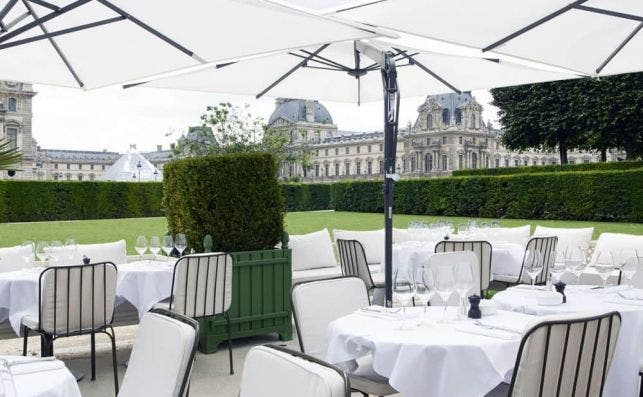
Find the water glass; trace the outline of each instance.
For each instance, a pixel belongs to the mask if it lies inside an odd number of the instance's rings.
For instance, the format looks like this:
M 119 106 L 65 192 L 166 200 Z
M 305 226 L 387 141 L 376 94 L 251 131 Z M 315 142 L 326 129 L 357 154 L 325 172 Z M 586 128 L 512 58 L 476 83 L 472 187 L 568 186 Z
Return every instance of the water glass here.
M 411 277 L 410 267 L 404 266 L 395 268 L 394 276 L 393 295 L 398 300 L 402 307 L 405 314 L 406 308 L 413 298 L 415 291 L 415 287 L 413 277 Z
M 171 253 L 174 248 L 174 240 L 172 236 L 170 235 L 165 235 L 163 238 L 162 246 L 161 247 L 166 256 L 166 262 Z
M 622 276 L 627 280 L 627 284 L 632 288 L 634 288 L 633 283 L 632 285 L 632 280 L 636 273 L 642 270 L 643 264 L 643 258 L 635 257 L 631 257 L 627 259 L 621 268 Z
M 136 240 L 135 247 L 136 252 L 139 254 L 139 260 L 143 262 L 143 256 L 147 250 L 148 248 L 148 242 L 146 237 L 144 236 L 138 236 Z
M 66 255 L 69 262 L 69 263 L 73 263 L 76 259 L 78 248 L 76 241 L 72 238 L 67 238 L 65 241 L 64 245 L 65 249 L 64 251 Z
M 47 266 L 47 263 L 49 259 L 49 242 L 45 241 L 39 241 L 36 246 L 36 251 L 35 253 L 39 261 L 43 262 L 43 266 Z
M 437 265 L 432 268 L 433 275 L 434 281 L 435 279 L 436 292 L 440 297 L 444 304 L 444 308 L 442 318 L 439 322 L 444 323 L 448 323 L 446 315 L 449 298 L 455 292 L 455 284 L 453 266 L 444 264 L 445 265 Z
M 25 262 L 26 266 L 31 266 L 34 260 L 35 248 L 34 242 L 29 240 L 26 240 L 21 243 L 21 249 L 22 257 Z
M 474 279 L 471 267 L 468 263 L 458 263 L 453 266 L 454 278 L 454 288 L 459 297 L 458 315 L 458 319 L 462 319 L 467 318 L 467 297 L 474 284 Z
M 580 278 L 588 263 L 588 251 L 586 247 L 580 246 L 569 248 L 566 252 L 566 264 L 567 270 L 571 272 L 576 278 L 578 284 L 580 284 Z
M 174 241 L 174 247 L 179 253 L 179 257 L 183 256 L 183 253 L 187 247 L 187 240 L 185 234 L 181 233 L 180 233 L 175 236 Z
M 611 251 L 596 251 L 596 261 L 594 267 L 599 276 L 603 282 L 603 288 L 606 288 L 608 280 L 612 272 L 615 268 L 614 258 Z
M 553 258 L 554 258 L 553 263 L 550 264 L 549 271 L 551 275 L 551 282 L 555 283 L 559 282 L 562 276 L 567 269 L 565 258 L 565 251 L 555 251 L 551 253 Z
M 58 266 L 63 256 L 63 245 L 61 241 L 57 240 L 54 240 L 50 242 L 49 252 L 50 251 L 49 257 L 53 265 L 54 266 Z
M 156 255 L 160 252 L 161 248 L 161 245 L 160 240 L 158 236 L 154 236 L 150 237 L 149 245 L 149 249 L 150 251 L 153 255 L 153 260 L 156 261 Z
M 537 250 L 528 250 L 526 262 L 524 267 L 525 271 L 529 276 L 531 280 L 531 285 L 535 286 L 536 279 L 538 275 L 542 272 L 544 267 L 543 260 L 541 253 Z
M 417 270 L 415 281 L 415 297 L 424 307 L 424 316 L 426 320 L 427 309 L 431 299 L 436 293 L 435 289 L 435 285 L 432 274 L 429 267 L 425 265 L 421 265 Z

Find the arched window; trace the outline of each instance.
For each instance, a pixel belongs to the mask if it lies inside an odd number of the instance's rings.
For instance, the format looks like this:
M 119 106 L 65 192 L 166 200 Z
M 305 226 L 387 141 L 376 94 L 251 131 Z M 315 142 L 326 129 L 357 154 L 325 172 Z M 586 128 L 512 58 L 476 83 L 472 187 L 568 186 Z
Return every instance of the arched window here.
M 12 112 L 16 112 L 17 110 L 17 100 L 14 98 L 9 98 L 8 101 L 8 111 Z
M 442 120 L 444 125 L 449 125 L 450 123 L 450 113 L 449 109 L 443 109 L 442 112 Z
M 474 169 L 478 168 L 478 160 L 477 155 L 476 153 L 472 153 L 471 156 L 471 168 L 475 168 Z
M 462 122 L 462 113 L 461 109 L 456 108 L 454 113 L 455 119 L 456 124 L 461 124 Z
M 464 158 L 463 154 L 459 154 L 458 159 L 458 169 L 464 169 Z
M 471 114 L 470 119 L 470 127 L 471 129 L 475 129 L 475 121 L 476 119 L 475 114 Z
M 427 129 L 429 130 L 433 129 L 433 117 L 430 113 L 428 116 L 427 114 Z
M 433 166 L 433 159 L 431 154 L 427 154 L 425 157 L 425 172 L 429 172 L 432 170 Z

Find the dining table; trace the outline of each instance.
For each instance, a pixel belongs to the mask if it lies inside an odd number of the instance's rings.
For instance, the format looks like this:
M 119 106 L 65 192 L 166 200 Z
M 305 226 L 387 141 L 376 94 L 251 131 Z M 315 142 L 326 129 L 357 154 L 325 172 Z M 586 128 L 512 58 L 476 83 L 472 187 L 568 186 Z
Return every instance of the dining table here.
M 174 266 L 175 261 L 153 260 L 144 260 L 121 264 L 117 264 L 117 277 L 115 307 L 127 301 L 136 308 L 140 319 L 154 304 L 170 297 Z M 25 315 L 38 316 L 38 288 L 40 275 L 44 267 L 31 267 L 20 270 L 0 273 L 0 322 L 8 321 L 16 334 L 20 336 L 20 327 L 22 319 Z
M 81 395 L 76 379 L 72 373 L 68 370 L 63 362 L 52 357 L 44 358 L 38 358 L 18 356 L 0 356 L 0 395 L 8 397 L 80 397 Z

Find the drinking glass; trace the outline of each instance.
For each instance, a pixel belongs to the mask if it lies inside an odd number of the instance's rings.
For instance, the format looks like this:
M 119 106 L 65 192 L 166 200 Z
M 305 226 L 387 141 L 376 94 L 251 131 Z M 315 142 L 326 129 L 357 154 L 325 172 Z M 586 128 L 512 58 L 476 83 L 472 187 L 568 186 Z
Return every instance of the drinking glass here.
M 183 253 L 187 247 L 187 242 L 185 234 L 181 233 L 180 233 L 175 236 L 174 241 L 174 247 L 179 253 L 179 257 L 183 256 Z
M 29 266 L 33 263 L 34 259 L 35 249 L 34 241 L 26 240 L 21 243 L 22 251 L 21 249 L 22 255 L 22 257 L 25 262 L 26 265 Z
M 631 257 L 627 259 L 621 268 L 622 275 L 627 280 L 627 284 L 632 288 L 634 288 L 633 283 L 632 285 L 632 280 L 635 274 L 640 271 L 643 264 L 643 258 L 640 258 L 636 257 Z
M 73 263 L 76 258 L 76 256 L 78 248 L 75 239 L 71 238 L 67 238 L 64 244 L 65 250 L 64 250 L 66 255 L 69 262 L 69 263 Z
M 456 230 L 454 224 L 451 222 L 446 222 L 447 232 L 448 230 L 448 235 L 450 236 L 454 234 Z
M 596 261 L 594 267 L 599 276 L 603 282 L 603 288 L 606 288 L 608 280 L 612 272 L 615 268 L 614 261 L 614 257 L 610 251 L 596 251 Z
M 55 266 L 59 265 L 63 255 L 63 245 L 61 241 L 57 240 L 52 240 L 50 244 L 49 250 L 50 252 L 49 256 L 51 260 L 53 265 Z
M 147 250 L 148 248 L 148 242 L 146 237 L 144 236 L 138 236 L 136 240 L 135 247 L 135 249 L 139 255 L 139 260 L 143 262 L 143 256 Z
M 529 276 L 531 280 L 531 285 L 535 287 L 535 282 L 537 277 L 543 270 L 543 259 L 541 253 L 537 250 L 528 250 L 527 255 L 527 260 L 525 264 L 525 271 Z
M 576 246 L 578 247 L 573 247 L 567 250 L 566 255 L 566 264 L 567 270 L 574 274 L 576 278 L 576 284 L 580 284 L 580 278 L 587 265 L 587 249 L 581 246 Z
M 434 279 L 436 288 L 435 287 L 436 292 L 440 297 L 444 303 L 444 307 L 441 323 L 447 323 L 446 311 L 447 313 L 448 300 L 455 290 L 455 284 L 453 266 L 451 265 L 435 265 L 432 269 Z
M 639 253 L 634 249 L 623 249 L 616 251 L 612 251 L 612 255 L 614 260 L 614 265 L 617 270 L 621 270 L 625 263 L 631 258 L 637 258 Z
M 160 252 L 161 248 L 161 245 L 160 240 L 158 236 L 154 236 L 150 237 L 149 245 L 149 249 L 150 251 L 153 255 L 153 260 L 156 261 L 156 255 Z
M 46 266 L 46 262 L 48 261 L 49 257 L 49 242 L 45 241 L 39 241 L 37 244 L 35 253 L 38 259 Z
M 565 272 L 567 270 L 565 258 L 565 251 L 555 251 L 551 253 L 553 258 L 554 258 L 553 263 L 550 264 L 549 271 L 551 275 L 551 280 L 552 284 L 560 281 L 561 277 Z
M 174 247 L 174 241 L 172 236 L 170 235 L 165 235 L 163 238 L 162 246 L 161 247 L 166 256 L 166 261 L 168 261 L 168 257 L 169 257 Z
M 458 227 L 458 234 L 463 236 L 467 234 L 469 230 L 469 225 L 465 224 L 459 224 Z
M 410 266 L 405 266 L 403 267 L 399 267 L 395 269 L 393 287 L 393 295 L 398 300 L 402 307 L 403 315 L 403 321 L 399 329 L 410 329 L 406 323 L 406 308 L 414 297 L 416 285 L 415 284 L 413 275 Z
M 453 266 L 454 280 L 454 288 L 459 297 L 458 315 L 458 319 L 462 319 L 467 318 L 467 297 L 470 291 L 473 287 L 474 282 L 473 273 L 470 265 L 466 263 L 458 263 Z
M 436 293 L 435 288 L 435 284 L 433 278 L 432 273 L 427 265 L 422 265 L 417 269 L 417 273 L 415 279 L 415 297 L 420 303 L 424 305 L 424 316 L 423 323 L 427 323 L 427 309 L 431 299 Z

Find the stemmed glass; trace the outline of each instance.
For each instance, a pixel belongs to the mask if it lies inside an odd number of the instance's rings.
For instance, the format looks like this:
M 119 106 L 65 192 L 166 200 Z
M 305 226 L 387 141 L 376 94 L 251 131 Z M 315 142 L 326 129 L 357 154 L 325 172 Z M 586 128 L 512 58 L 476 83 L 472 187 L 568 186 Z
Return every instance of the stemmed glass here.
M 21 242 L 22 251 L 21 249 L 22 255 L 22 257 L 25 262 L 26 265 L 29 266 L 31 265 L 34 259 L 35 249 L 34 242 L 29 240 L 28 240 Z
M 567 270 L 574 274 L 576 278 L 576 284 L 580 284 L 580 278 L 583 272 L 587 266 L 587 249 L 581 246 L 579 246 L 567 250 L 566 255 L 566 264 Z
M 459 297 L 458 315 L 458 319 L 462 319 L 467 318 L 467 297 L 474 283 L 472 270 L 470 265 L 466 263 L 458 263 L 453 266 L 454 280 L 454 288 Z
M 43 266 L 47 266 L 47 262 L 49 258 L 49 242 L 45 241 L 39 241 L 37 244 L 35 254 L 40 261 L 43 262 Z
M 50 242 L 49 252 L 50 252 L 49 256 L 54 266 L 60 265 L 59 264 L 59 263 L 63 254 L 63 246 L 62 242 L 57 240 L 54 240 Z
M 447 313 L 448 300 L 455 290 L 455 284 L 453 266 L 444 264 L 446 265 L 437 265 L 432 268 L 433 276 L 435 282 L 436 292 L 440 297 L 444 304 L 443 316 L 439 323 L 447 323 L 446 311 Z
M 187 242 L 185 234 L 181 233 L 180 233 L 175 236 L 174 241 L 174 247 L 179 253 L 179 257 L 183 256 L 183 253 L 187 247 Z
M 599 276 L 602 280 L 604 290 L 607 286 L 607 282 L 612 272 L 615 268 L 614 262 L 614 258 L 611 252 L 607 251 L 596 251 L 596 262 L 594 267 Z
M 556 283 L 560 281 L 561 277 L 565 272 L 567 270 L 565 258 L 565 251 L 555 251 L 551 253 L 554 259 L 552 264 L 550 264 L 549 271 L 551 275 L 551 280 L 552 284 Z
M 424 307 L 424 317 L 422 323 L 428 325 L 429 323 L 427 317 L 427 309 L 431 299 L 436 294 L 435 284 L 431 270 L 427 265 L 422 265 L 417 269 L 417 273 L 415 279 L 415 297 Z
M 147 250 L 148 248 L 148 242 L 146 237 L 144 236 L 138 236 L 136 240 L 135 247 L 135 249 L 139 255 L 139 259 L 142 263 L 143 259 L 143 256 Z
M 543 260 L 542 256 L 538 250 L 529 250 L 527 253 L 527 262 L 525 265 L 525 272 L 530 276 L 531 282 L 532 287 L 535 286 L 535 282 L 537 277 L 543 270 Z
M 160 252 L 161 248 L 160 240 L 158 236 L 153 236 L 151 237 L 150 238 L 149 245 L 149 249 L 150 251 L 153 255 L 153 260 L 156 261 L 156 255 Z
M 402 307 L 403 313 L 404 321 L 400 328 L 403 329 L 407 329 L 406 322 L 406 308 L 414 297 L 416 287 L 410 266 L 396 267 L 394 274 L 393 295 L 398 300 Z
M 77 244 L 74 238 L 67 238 L 65 241 L 64 245 L 65 249 L 65 252 L 69 261 L 69 263 L 73 263 L 76 258 L 77 250 Z
M 174 247 L 174 241 L 172 236 L 170 235 L 165 235 L 163 238 L 162 246 L 161 247 L 166 256 L 166 261 L 168 261 L 168 257 L 169 257 Z
M 637 254 L 637 256 L 626 259 L 625 262 L 621 268 L 622 275 L 625 277 L 630 288 L 634 288 L 632 281 L 633 278 L 636 273 L 641 270 L 641 266 L 643 262 L 643 258 L 639 258 Z

